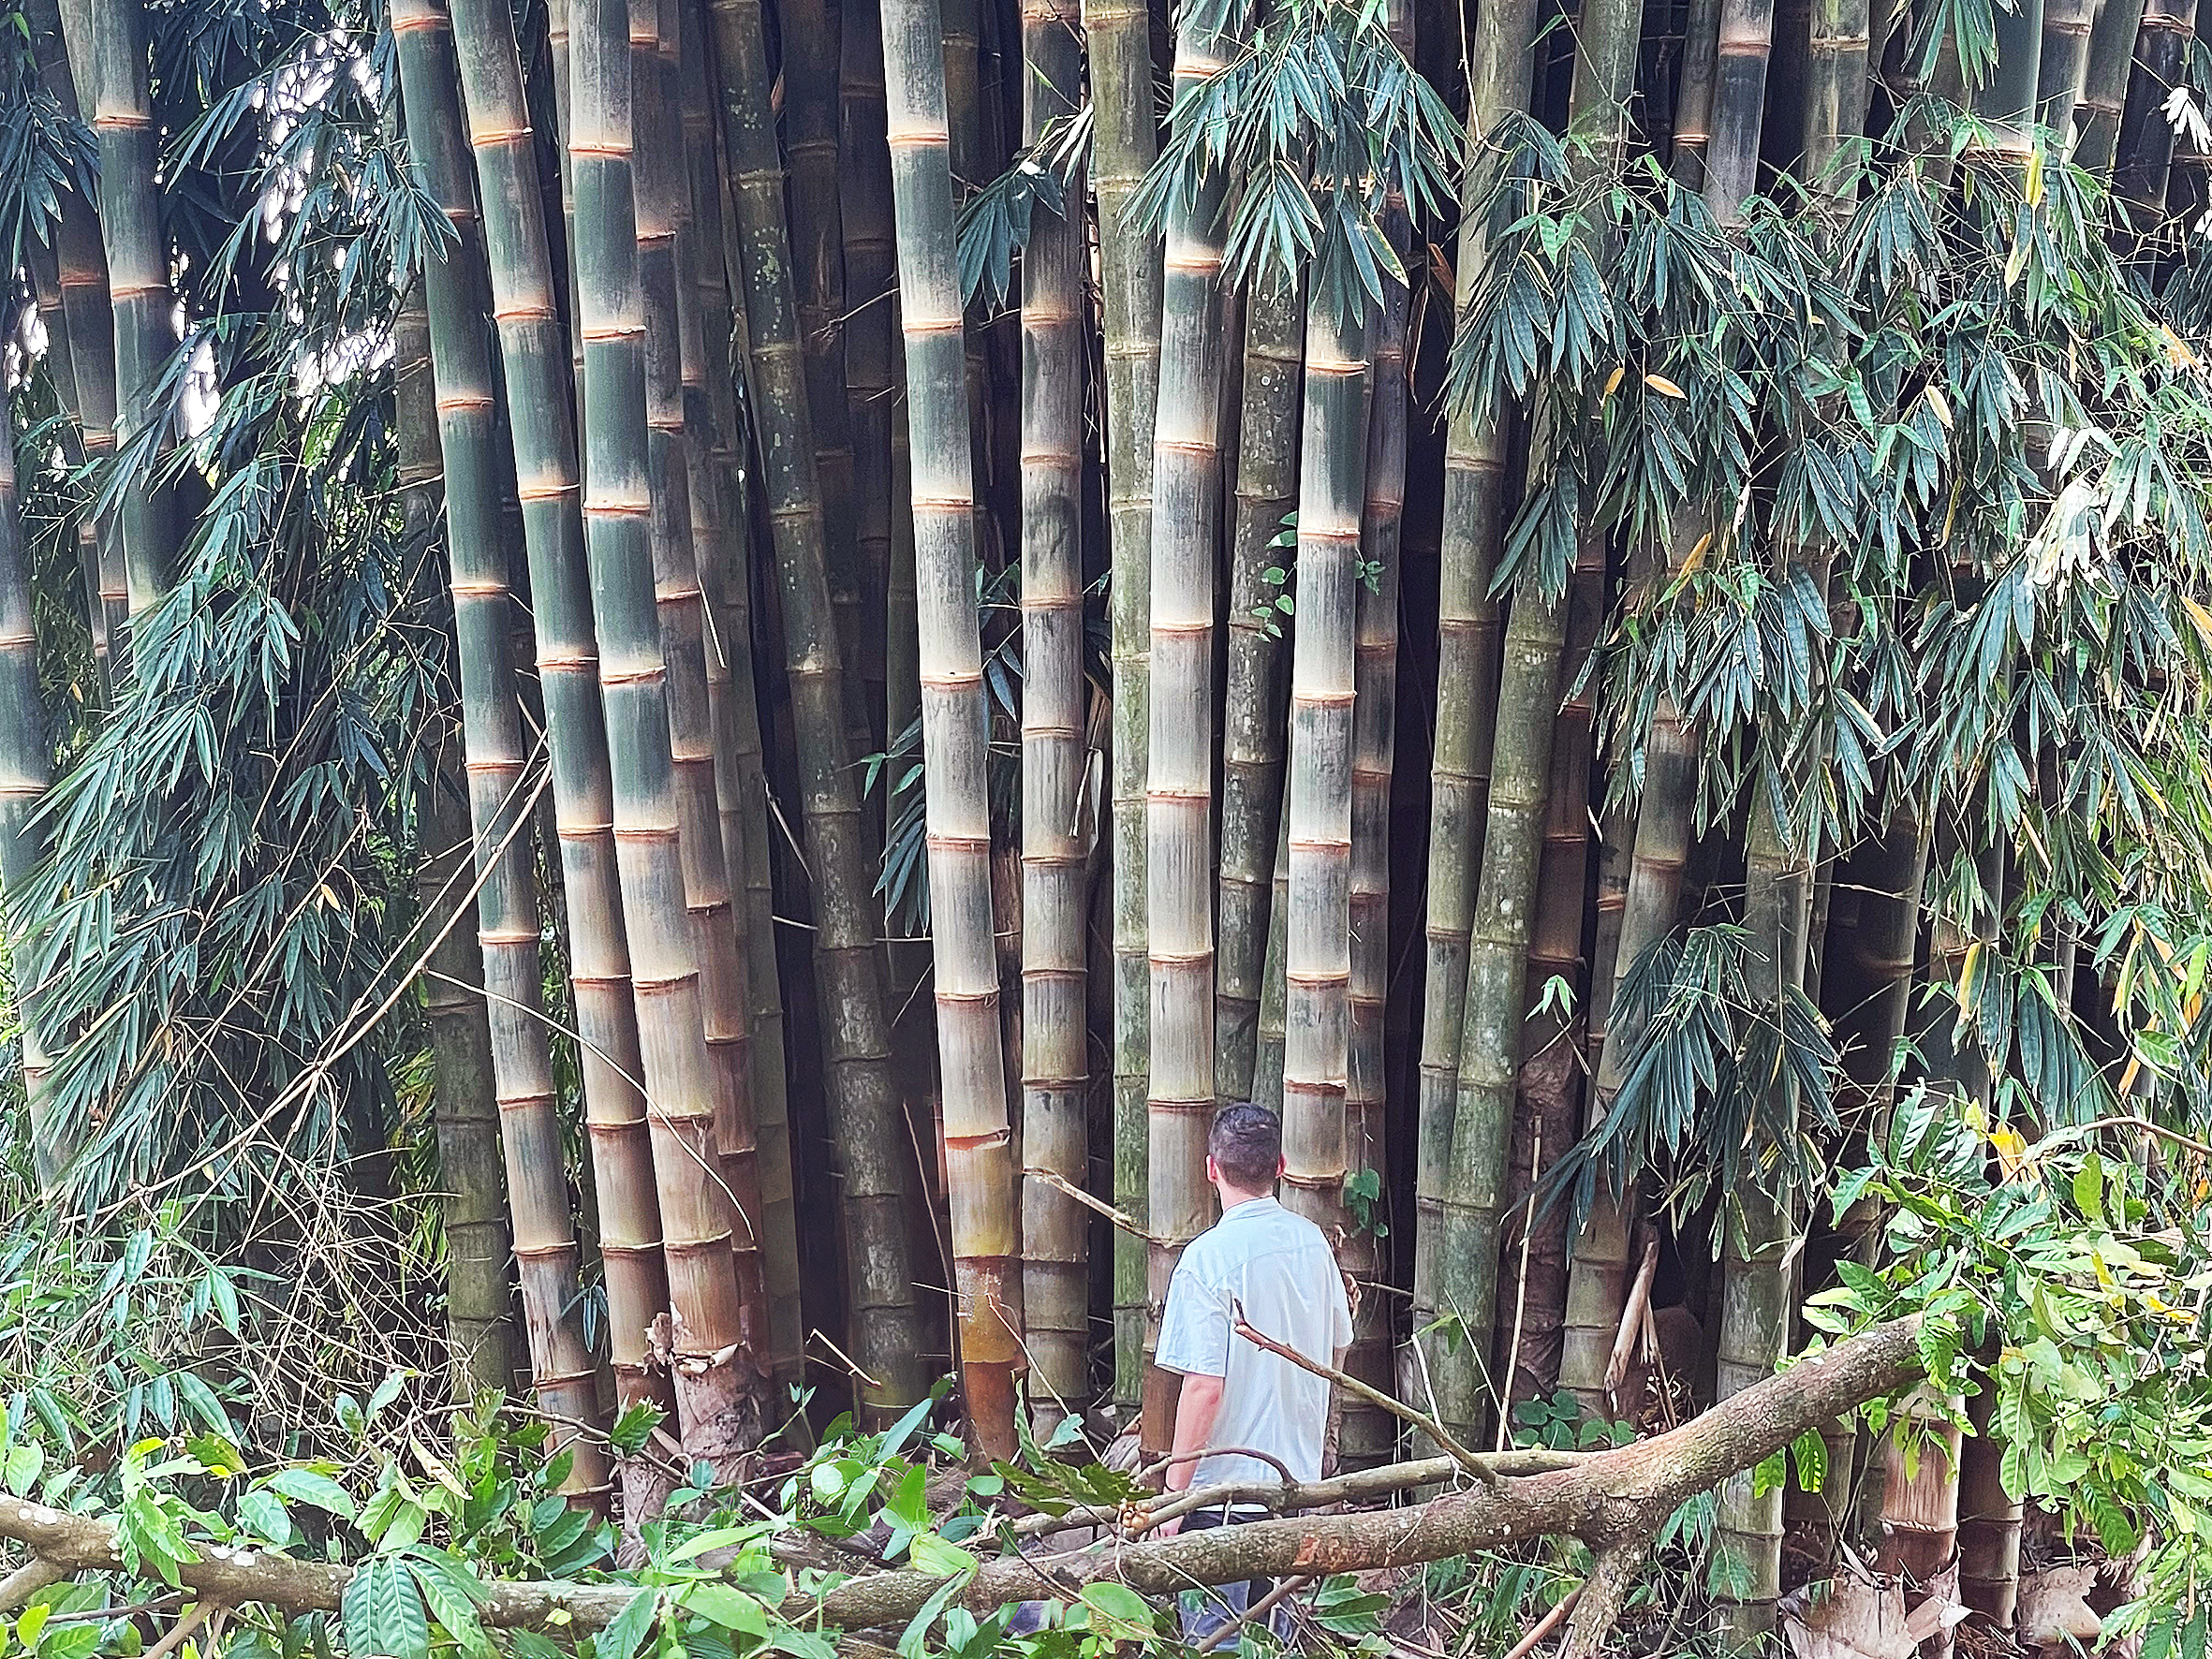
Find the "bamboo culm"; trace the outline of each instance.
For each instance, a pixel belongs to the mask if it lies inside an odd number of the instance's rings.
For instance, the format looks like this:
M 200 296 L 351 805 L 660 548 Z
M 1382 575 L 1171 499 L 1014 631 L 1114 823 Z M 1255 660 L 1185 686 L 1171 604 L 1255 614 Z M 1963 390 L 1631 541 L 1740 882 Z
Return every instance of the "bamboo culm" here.
M 1221 279 L 1227 179 L 1212 170 L 1170 209 L 1164 242 L 1158 392 L 1153 445 L 1148 739 L 1146 743 L 1144 898 L 1150 973 L 1147 1212 L 1148 1233 L 1146 1351 L 1156 1348 L 1159 1314 L 1181 1248 L 1213 1220 L 1214 1197 L 1204 1179 L 1205 1147 L 1214 1102 L 1213 658 L 1216 544 L 1221 499 L 1219 420 L 1223 358 Z M 1177 119 L 1206 80 L 1224 66 L 1230 41 L 1204 18 L 1188 17 L 1178 35 L 1174 70 Z M 1172 1383 L 1147 1368 L 1143 1442 L 1147 1449 L 1165 1449 L 1171 1424 Z
M 696 286 L 678 281 L 679 243 L 689 236 L 689 184 L 683 155 L 678 0 L 631 0 L 630 50 L 637 117 L 633 173 L 639 285 L 642 304 L 650 539 L 683 876 L 714 1100 L 717 1172 L 729 1205 L 745 1359 L 759 1375 L 770 1369 L 762 1211 L 752 1094 L 747 965 L 736 934 L 716 776 L 712 696 L 706 661 L 708 626 L 693 535 L 690 454 L 682 369 L 684 334 L 698 328 Z
M 670 1305 L 670 1284 L 642 1079 L 641 1046 L 613 833 L 614 807 L 582 523 L 570 392 L 575 384 L 553 286 L 534 137 L 529 126 L 512 15 L 494 0 L 452 0 L 453 34 L 475 159 L 527 560 L 566 914 L 588 1144 L 595 1181 L 617 1402 L 673 1410 L 673 1395 L 664 1373 L 648 1370 L 648 1329 Z M 622 1468 L 625 1517 L 649 1517 L 670 1484 L 651 1459 L 627 1459 Z
M 822 509 L 793 296 L 782 171 L 771 103 L 763 22 L 758 0 L 714 0 L 711 7 L 748 346 L 749 413 L 758 424 L 760 486 L 770 527 L 783 621 L 785 666 L 801 762 L 801 800 L 815 904 L 815 960 L 828 1026 L 830 1129 L 843 1183 L 850 1345 L 861 1405 L 867 1416 L 894 1415 L 922 1396 L 924 1373 L 905 1221 L 908 1169 L 876 943 L 879 908 L 866 865 L 870 838 L 861 818 L 847 742 L 842 665 L 826 572 Z
M 540 928 L 526 835 L 516 833 L 525 797 L 526 756 L 510 649 L 513 605 L 501 527 L 494 408 L 496 385 L 484 319 L 490 308 L 487 258 L 469 179 L 451 22 L 437 0 L 393 0 L 392 18 L 412 155 L 456 239 L 424 271 L 438 437 L 443 459 L 448 552 L 461 685 L 462 726 L 474 861 L 481 876 L 477 904 L 494 1081 L 534 1392 L 549 1415 L 588 1427 L 597 1419 L 596 1366 L 583 1334 L 578 1265 L 556 1088 L 541 1001 Z M 588 1433 L 571 1437 L 571 1491 L 597 1491 L 609 1474 L 600 1444 Z
M 633 175 L 633 89 L 628 0 L 581 0 L 571 8 L 570 164 L 576 200 L 576 264 L 587 395 L 583 513 L 613 785 L 614 841 L 636 990 L 645 1086 L 671 1285 L 679 1412 L 686 1452 L 721 1467 L 747 1447 L 755 1429 L 734 1357 L 745 1344 L 742 1299 L 731 1258 L 732 1207 L 716 1173 L 715 1088 L 704 1036 L 700 989 L 684 880 L 666 682 L 655 591 L 645 392 L 644 311 L 639 277 Z
M 1222 1104 L 1252 1099 L 1283 773 L 1285 677 L 1289 616 L 1276 602 L 1287 591 L 1267 580 L 1267 572 L 1292 565 L 1277 543 L 1296 498 L 1304 307 L 1300 286 L 1276 272 L 1259 277 L 1247 302 L 1228 615 L 1228 685 L 1224 703 L 1216 1021 L 1217 1097 Z
M 1113 1191 L 1117 1207 L 1142 1222 L 1148 1215 L 1149 975 L 1145 851 L 1155 417 L 1161 334 L 1162 259 L 1156 242 L 1125 228 L 1125 209 L 1158 154 L 1158 134 L 1148 7 L 1143 0 L 1084 0 L 1083 9 L 1095 121 L 1091 174 L 1097 199 L 1103 326 L 1104 452 L 1111 545 L 1110 617 L 1113 699 L 1111 800 L 1113 1122 Z M 1139 1406 L 1144 1376 L 1148 1252 L 1142 1239 L 1116 1228 L 1113 1274 L 1115 1401 L 1128 1413 Z
M 1088 1216 L 1047 1175 L 1082 1189 L 1088 1176 L 1085 941 L 1089 836 L 1084 815 L 1088 695 L 1084 661 L 1082 478 L 1084 434 L 1084 226 L 1074 208 L 1084 196 L 1080 179 L 1068 192 L 1069 212 L 1034 223 L 1022 266 L 1023 406 L 1022 459 L 1023 828 L 1021 1242 L 1030 1395 L 1040 1428 L 1083 1406 L 1088 1398 Z M 1075 109 L 1083 66 L 1074 0 L 1027 0 L 1023 15 L 1025 142 L 1032 146 Z

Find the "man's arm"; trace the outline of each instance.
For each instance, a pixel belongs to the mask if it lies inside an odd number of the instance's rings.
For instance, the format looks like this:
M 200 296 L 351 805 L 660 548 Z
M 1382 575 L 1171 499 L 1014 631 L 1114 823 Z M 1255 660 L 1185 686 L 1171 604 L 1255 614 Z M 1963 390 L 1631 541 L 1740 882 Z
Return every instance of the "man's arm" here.
M 1200 1459 L 1195 1455 L 1207 1448 L 1221 1402 L 1225 1379 L 1220 1376 L 1192 1373 L 1184 1375 L 1178 1402 L 1172 1449 L 1177 1461 L 1170 1464 L 1163 1480 L 1166 1490 L 1175 1492 L 1188 1490 Z M 1164 1521 L 1158 1530 L 1159 1536 L 1172 1536 L 1180 1530 L 1181 1516 Z

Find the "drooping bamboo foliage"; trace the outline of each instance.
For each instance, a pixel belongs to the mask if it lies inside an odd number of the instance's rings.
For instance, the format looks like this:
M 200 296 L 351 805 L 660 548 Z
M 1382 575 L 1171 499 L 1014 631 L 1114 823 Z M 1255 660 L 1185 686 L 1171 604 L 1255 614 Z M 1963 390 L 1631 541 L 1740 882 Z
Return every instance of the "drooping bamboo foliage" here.
M 909 404 L 930 889 L 946 1175 L 958 1303 L 960 1356 L 970 1424 L 980 1448 L 995 1459 L 1015 1453 L 1012 1373 L 1022 1354 L 1019 1290 L 1011 1276 L 1019 1221 L 1000 1045 L 985 772 L 987 739 L 974 545 L 974 507 L 953 206 L 947 141 L 944 49 L 936 0 L 892 0 L 884 7 L 886 79 Z
M 1046 1172 L 1080 1189 L 1088 1175 L 1086 992 L 1087 831 L 1084 810 L 1088 689 L 1083 661 L 1082 478 L 1084 429 L 1084 232 L 1081 180 L 1067 193 L 1068 211 L 1036 224 L 1023 258 L 1021 305 L 1024 360 L 1022 457 L 1023 1067 L 1021 1242 L 1030 1395 L 1041 1424 L 1082 1407 L 1088 1393 L 1088 1219 L 1081 1206 L 1041 1178 Z M 1025 144 L 1035 146 L 1075 109 L 1082 69 L 1078 7 L 1070 0 L 1025 7 L 1023 22 Z
M 760 1184 L 752 1098 L 747 967 L 735 931 L 715 775 L 715 747 L 706 659 L 708 627 L 693 536 L 689 451 L 682 372 L 685 299 L 677 275 L 679 237 L 688 235 L 689 186 L 682 157 L 680 38 L 673 0 L 631 0 L 630 46 L 637 122 L 634 169 L 639 284 L 642 306 L 650 537 L 684 886 L 714 1099 L 717 1170 L 730 1207 L 747 1362 L 764 1372 L 769 1347 Z
M 1095 118 L 1091 176 L 1097 198 L 1103 343 L 1104 450 L 1110 541 L 1110 649 L 1113 686 L 1112 776 L 1113 1191 L 1117 1206 L 1140 1221 L 1148 1214 L 1147 1085 L 1150 991 L 1145 851 L 1155 418 L 1161 338 L 1162 259 L 1157 244 L 1125 228 L 1126 208 L 1158 154 L 1158 136 L 1148 5 L 1142 0 L 1084 0 L 1083 11 Z M 1118 1229 L 1114 1237 L 1115 1399 L 1127 1410 L 1139 1404 L 1144 1373 L 1147 1251 L 1142 1240 Z
M 583 515 L 613 786 L 614 838 L 637 998 L 646 1095 L 669 1270 L 684 1445 L 692 1455 L 720 1463 L 745 1447 L 752 1414 L 735 1358 L 745 1343 L 740 1285 L 731 1262 L 732 1209 L 721 1182 L 700 1178 L 717 1166 L 715 1081 L 704 1036 L 700 987 L 684 881 L 667 692 L 655 594 L 645 390 L 644 311 L 639 278 L 632 157 L 635 119 L 627 0 L 582 0 L 572 8 L 570 160 L 576 198 L 575 265 L 584 345 L 586 394 Z
M 163 373 L 178 345 L 170 277 L 170 251 L 162 222 L 157 180 L 158 139 L 150 98 L 147 23 L 142 0 L 84 0 L 64 18 L 72 64 L 78 70 L 80 98 L 89 96 L 89 122 L 98 140 L 101 177 L 99 220 L 113 320 L 116 448 L 134 448 L 148 469 L 166 458 L 172 439 L 159 394 Z M 149 470 L 142 483 L 123 493 L 116 508 L 129 619 L 135 624 L 155 604 L 170 582 L 178 543 L 171 490 L 155 483 Z
M 870 838 L 862 821 L 846 743 L 842 664 L 826 572 L 821 506 L 797 325 L 762 23 L 758 0 L 714 0 L 713 18 L 749 353 L 747 377 L 783 617 L 786 675 L 798 742 L 806 852 L 815 904 L 815 962 L 827 1019 L 831 1131 L 842 1180 L 851 1355 L 860 1371 L 860 1399 L 870 1411 L 904 1409 L 922 1391 L 922 1368 L 903 1210 L 908 1181 L 875 941 L 879 910 L 864 863 Z
M 480 874 L 477 905 L 502 1146 L 534 1388 L 545 1411 L 587 1431 L 573 1440 L 570 1488 L 581 1494 L 603 1488 L 608 1465 L 589 1429 L 597 1417 L 596 1367 L 584 1338 L 558 1099 L 541 1003 L 540 927 L 528 859 L 526 756 L 510 649 L 513 603 L 500 519 L 494 379 L 484 319 L 490 308 L 487 257 L 471 192 L 450 21 L 435 0 L 395 0 L 391 8 L 412 150 L 426 187 L 456 232 L 455 242 L 424 272 L 445 500 L 474 861 Z
M 1439 1311 L 1441 1255 L 1447 1245 L 1463 1023 L 1478 875 L 1483 855 L 1498 703 L 1500 609 L 1491 588 L 1503 536 L 1507 409 L 1453 409 L 1446 433 L 1438 636 L 1438 700 L 1431 777 L 1422 1046 L 1419 1069 L 1412 1329 L 1427 1346 L 1424 1367 L 1433 1377 L 1447 1345 L 1431 1337 Z M 1468 183 L 1463 197 L 1454 283 L 1454 315 L 1467 310 L 1488 257 L 1490 229 L 1476 212 L 1475 180 L 1495 126 L 1528 104 L 1534 9 L 1513 1 L 1485 9 L 1477 20 L 1469 67 Z
M 1172 204 L 1165 228 L 1158 380 L 1153 450 L 1143 887 L 1150 970 L 1148 1050 L 1148 1208 L 1147 1353 L 1157 1343 L 1159 1312 L 1181 1248 L 1210 1223 L 1215 1200 L 1204 1180 L 1205 1143 L 1214 1100 L 1213 736 L 1212 697 L 1216 543 L 1221 497 L 1219 422 L 1224 351 L 1222 328 L 1225 177 L 1214 168 Z M 1229 37 L 1217 20 L 1191 14 L 1179 29 L 1174 65 L 1176 119 L 1225 62 Z M 1143 1442 L 1148 1448 L 1166 1446 L 1172 1401 L 1162 1379 L 1147 1372 Z
M 1289 771 L 1285 1035 L 1283 1087 L 1284 1202 L 1335 1237 L 1345 1223 L 1351 859 L 1354 668 L 1369 374 L 1364 317 L 1330 315 L 1338 301 L 1316 304 L 1306 328 L 1298 529 L 1299 624 L 1292 651 Z
M 799 1255 L 788 1112 L 782 1008 L 767 867 L 767 819 L 750 626 L 748 522 L 733 442 L 737 424 L 730 347 L 732 327 L 721 171 L 701 11 L 694 6 L 680 7 L 680 86 L 692 221 L 678 242 L 679 308 L 688 481 L 695 552 L 710 632 L 704 653 L 720 839 L 749 1000 L 746 1013 L 763 1270 L 768 1299 L 771 1364 L 786 1386 L 800 1381 L 804 1369 Z
M 570 391 L 574 382 L 553 279 L 535 140 L 529 126 L 513 20 L 494 0 L 452 0 L 453 34 L 475 160 L 523 522 L 566 916 L 572 1006 L 577 1026 L 586 1130 L 597 1196 L 612 1358 L 619 1404 L 673 1405 L 666 1378 L 648 1370 L 648 1329 L 671 1300 L 646 1101 L 640 1026 L 613 832 L 613 793 L 582 522 Z M 648 1460 L 631 1459 L 623 1467 L 626 1515 L 649 1514 L 668 1483 Z
M 1290 566 L 1277 541 L 1296 498 L 1303 324 L 1300 286 L 1272 270 L 1257 278 L 1247 303 L 1228 609 L 1228 687 L 1223 706 L 1219 910 L 1216 999 L 1217 1095 L 1224 1104 L 1251 1099 L 1283 782 L 1285 637 L 1284 586 L 1267 574 Z

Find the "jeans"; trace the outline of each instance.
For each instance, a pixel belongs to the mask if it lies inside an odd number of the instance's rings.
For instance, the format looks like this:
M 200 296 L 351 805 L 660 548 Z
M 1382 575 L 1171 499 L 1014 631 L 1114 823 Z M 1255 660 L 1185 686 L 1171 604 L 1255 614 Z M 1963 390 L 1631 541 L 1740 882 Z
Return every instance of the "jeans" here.
M 1183 1640 L 1189 1647 L 1200 1644 L 1240 1618 L 1272 1591 L 1275 1581 L 1268 1578 L 1213 1586 L 1187 1588 L 1180 1596 Z M 1266 1509 L 1226 1506 L 1193 1511 L 1184 1519 L 1181 1531 L 1185 1533 L 1267 1519 Z M 1292 1630 L 1288 1606 L 1278 1606 L 1266 1617 L 1265 1625 L 1288 1647 Z M 1214 1652 L 1233 1655 L 1234 1641 L 1224 1641 Z

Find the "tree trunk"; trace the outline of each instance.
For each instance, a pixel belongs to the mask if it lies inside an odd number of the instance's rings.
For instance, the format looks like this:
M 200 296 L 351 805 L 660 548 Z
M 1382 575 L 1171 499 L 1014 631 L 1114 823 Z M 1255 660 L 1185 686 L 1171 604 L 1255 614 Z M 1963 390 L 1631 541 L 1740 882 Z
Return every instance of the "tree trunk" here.
M 668 1381 L 648 1370 L 648 1329 L 670 1304 L 669 1281 L 646 1108 L 637 1081 L 642 1074 L 641 1049 L 614 844 L 612 787 L 582 529 L 569 392 L 573 383 L 551 274 L 551 257 L 511 14 L 494 0 L 454 0 L 454 39 L 475 155 L 527 556 L 570 955 L 569 964 L 618 1403 L 673 1407 Z M 626 1519 L 655 1512 L 669 1483 L 649 1459 L 630 1459 L 623 1466 Z
M 880 749 L 899 736 L 897 728 L 883 728 L 888 713 L 888 595 L 895 521 L 906 500 L 905 482 L 892 477 L 892 433 L 906 421 L 898 395 L 898 307 L 879 6 L 877 0 L 847 0 L 841 7 L 839 194 L 845 304 L 843 359 L 853 469 L 855 561 L 863 596 L 862 639 L 855 643 L 875 747 Z
M 721 1185 L 699 1178 L 716 1160 L 715 1084 L 704 1037 L 700 992 L 683 877 L 676 785 L 655 589 L 645 393 L 644 308 L 639 277 L 632 172 L 633 88 L 627 0 L 579 0 L 571 14 L 571 168 L 577 202 L 576 250 L 587 394 L 583 510 L 612 766 L 617 863 L 634 971 L 655 1166 L 670 1272 L 680 1411 L 686 1452 L 721 1467 L 748 1447 L 757 1433 L 734 1357 L 746 1343 L 740 1285 L 732 1264 L 732 1210 Z
M 1466 1311 L 1443 1303 L 1444 1253 L 1455 1244 L 1457 1117 L 1472 931 L 1485 845 L 1501 699 L 1498 599 L 1490 590 L 1504 531 L 1505 410 L 1453 409 L 1450 418 L 1444 460 L 1444 509 L 1439 583 L 1438 712 L 1432 765 L 1425 973 L 1417 1126 L 1415 1251 L 1411 1318 L 1421 1368 L 1441 1387 L 1447 1368 L 1464 1383 L 1472 1341 L 1487 1339 L 1470 1326 L 1440 1340 L 1434 1332 L 1440 1314 L 1465 1321 Z M 1471 183 L 1489 131 L 1530 102 L 1536 15 L 1532 0 L 1506 0 L 1478 16 L 1469 67 L 1468 194 L 1463 198 L 1455 284 L 1455 316 L 1466 311 L 1489 257 L 1489 228 L 1475 213 Z M 1443 1402 L 1447 1417 L 1464 1424 L 1474 1404 L 1472 1398 Z
M 712 4 L 750 345 L 748 384 L 783 611 L 786 664 L 799 751 L 807 864 L 814 889 L 816 965 L 828 1024 L 830 1127 L 843 1182 L 851 1343 L 861 1403 L 870 1414 L 895 1414 L 919 1398 L 924 1387 L 904 1211 L 909 1178 L 875 941 L 878 907 L 865 864 L 869 837 L 862 825 L 846 741 L 842 668 L 825 568 L 823 520 L 796 324 L 779 165 L 759 0 L 715 0 Z
M 1285 636 L 1290 618 L 1276 602 L 1289 590 L 1266 580 L 1269 569 L 1290 570 L 1295 564 L 1276 542 L 1296 501 L 1304 295 L 1298 283 L 1270 272 L 1258 278 L 1247 305 L 1228 618 L 1228 682 L 1224 705 L 1216 1017 L 1217 1098 L 1224 1104 L 1251 1100 L 1271 912 L 1277 821 L 1282 801 Z
M 990 867 L 991 826 L 986 789 L 987 733 L 976 585 L 975 521 L 951 172 L 948 160 L 943 46 L 936 0 L 889 0 L 884 8 L 887 94 L 910 418 L 929 881 L 946 1174 L 958 1304 L 960 1360 L 972 1435 L 993 1460 L 1015 1456 L 1012 1375 L 1021 1356 L 1019 1282 L 1010 1283 L 1019 1225 L 1000 1040 Z
M 597 1421 L 596 1370 L 583 1332 L 558 1100 L 541 1002 L 540 930 L 524 807 L 526 756 L 510 649 L 513 605 L 501 531 L 494 410 L 497 391 L 483 320 L 490 308 L 486 257 L 469 184 L 451 24 L 436 0 L 393 0 L 392 16 L 412 154 L 427 187 L 458 237 L 424 272 L 446 510 L 474 860 L 482 876 L 477 902 L 500 1130 L 535 1393 L 551 1417 L 588 1426 Z M 587 1434 L 571 1438 L 570 1494 L 597 1493 L 609 1475 L 600 1444 Z
M 2115 195 L 2125 204 L 2139 234 L 2147 234 L 2163 211 L 2166 182 L 2174 153 L 2175 132 L 2163 110 L 2170 92 L 2181 81 L 2194 29 L 2197 0 L 2148 0 L 2144 8 L 2119 126 L 2113 181 Z
M 2037 87 L 2038 120 L 2065 141 L 2087 88 L 2092 32 L 2099 7 L 2096 0 L 2045 0 Z
M 1154 445 L 1144 887 L 1150 970 L 1147 1224 L 1153 1240 L 1148 1261 L 1146 1353 L 1157 1345 L 1159 1314 L 1180 1250 L 1213 1219 L 1214 1198 L 1204 1178 L 1205 1143 L 1214 1104 L 1213 702 L 1216 547 L 1220 503 L 1218 417 L 1223 360 L 1221 280 L 1227 178 L 1216 169 L 1170 210 L 1165 240 L 1159 381 Z M 1202 19 L 1186 19 L 1178 37 L 1174 75 L 1178 109 L 1226 59 L 1232 38 Z M 1165 1449 L 1172 1425 L 1172 1384 L 1147 1369 L 1143 1441 L 1147 1449 Z
M 172 317 L 176 303 L 170 287 L 170 245 L 162 225 L 157 182 L 158 133 L 151 111 L 147 24 L 142 0 L 82 0 L 66 17 L 65 27 L 82 34 L 68 43 L 81 93 L 90 90 L 90 124 L 97 139 L 100 176 L 99 217 L 111 302 L 116 385 L 115 445 L 136 450 L 149 481 L 128 490 L 116 508 L 129 621 L 135 625 L 155 606 L 171 580 L 179 538 L 170 487 L 152 484 L 149 470 L 168 454 L 172 436 L 158 385 L 178 344 Z
M 1149 952 L 1145 849 L 1155 414 L 1161 338 L 1162 259 L 1155 242 L 1124 227 L 1125 209 L 1157 155 L 1158 113 L 1150 40 L 1150 12 L 1143 0 L 1083 0 L 1095 125 L 1091 178 L 1096 188 L 1103 321 L 1104 451 L 1111 544 L 1112 762 L 1113 1190 L 1116 1205 L 1142 1224 L 1148 1217 Z M 1139 1405 L 1143 1387 L 1148 1269 L 1143 1241 L 1116 1228 L 1113 1275 L 1115 1399 L 1126 1414 Z
M 1081 1190 L 1088 1175 L 1085 939 L 1089 835 L 1084 812 L 1088 687 L 1084 670 L 1082 539 L 1084 337 L 1083 187 L 1079 177 L 1066 198 L 1065 212 L 1036 220 L 1022 262 L 1021 324 L 1023 334 L 1023 1296 L 1031 1373 L 1029 1391 L 1041 1430 L 1088 1403 L 1088 1216 L 1080 1205 L 1027 1170 L 1049 1173 Z M 1081 86 L 1082 60 L 1076 0 L 1025 9 L 1023 29 L 1025 144 L 1036 146 L 1051 125 L 1071 114 Z

